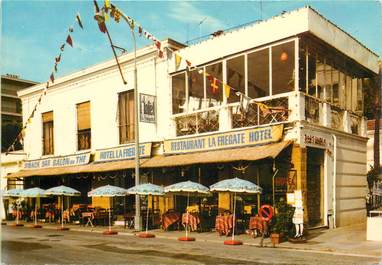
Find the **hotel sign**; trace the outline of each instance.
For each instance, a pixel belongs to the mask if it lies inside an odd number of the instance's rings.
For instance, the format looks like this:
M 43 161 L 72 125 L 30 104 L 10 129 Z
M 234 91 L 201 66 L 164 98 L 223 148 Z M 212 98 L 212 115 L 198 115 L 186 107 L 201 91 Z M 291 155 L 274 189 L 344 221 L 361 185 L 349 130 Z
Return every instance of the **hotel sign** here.
M 213 134 L 205 136 L 168 140 L 164 141 L 164 154 L 168 155 L 203 151 L 216 150 L 246 146 L 257 145 L 261 145 L 280 141 L 283 135 L 283 125 L 272 126 L 249 129 L 231 132 Z
M 58 167 L 75 166 L 87 164 L 88 164 L 90 159 L 90 152 L 85 153 L 71 155 L 55 157 L 51 157 L 42 159 L 32 160 L 28 160 L 24 161 L 23 169 L 27 170 L 35 169 L 52 168 Z
M 94 162 L 105 162 L 110 161 L 123 160 L 134 159 L 135 157 L 135 144 L 129 144 L 127 145 L 104 149 L 96 150 L 94 158 Z M 151 156 L 151 149 L 152 143 L 141 143 L 139 147 L 139 156 L 140 158 L 149 157 Z

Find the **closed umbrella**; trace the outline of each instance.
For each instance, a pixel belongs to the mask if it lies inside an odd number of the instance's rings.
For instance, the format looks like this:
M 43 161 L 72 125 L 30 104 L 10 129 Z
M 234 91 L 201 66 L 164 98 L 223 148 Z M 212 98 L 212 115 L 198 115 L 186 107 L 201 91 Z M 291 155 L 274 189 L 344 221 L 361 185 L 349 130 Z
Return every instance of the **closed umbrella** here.
M 4 197 L 13 197 L 20 198 L 23 191 L 23 189 L 20 189 L 16 188 L 18 189 L 13 189 L 5 191 L 3 194 Z M 19 223 L 19 204 L 16 200 L 16 226 L 24 226 L 24 225 Z
M 232 235 L 232 239 L 224 241 L 224 244 L 231 245 L 240 245 L 243 243 L 240 241 L 236 241 L 234 240 L 235 230 L 235 226 L 236 220 L 235 216 L 236 206 L 236 194 L 238 193 L 257 194 L 262 192 L 262 188 L 255 184 L 249 181 L 238 178 L 231 178 L 233 179 L 228 179 L 220 181 L 210 186 L 210 191 L 219 192 L 233 192 L 234 194 L 234 211 L 233 216 L 234 218 Z
M 148 207 L 149 196 L 159 196 L 164 195 L 164 191 L 163 187 L 154 184 L 148 183 L 143 184 L 137 185 L 128 189 L 127 191 L 129 194 L 142 195 L 146 195 L 147 197 L 147 205 Z M 146 232 L 144 233 L 140 233 L 138 236 L 142 238 L 152 238 L 156 236 L 153 234 L 149 234 L 148 231 L 148 226 L 149 210 L 147 206 L 146 226 Z
M 42 188 L 34 187 L 36 188 L 32 188 L 25 190 L 21 193 L 21 197 L 31 198 L 35 198 L 35 210 L 34 212 L 35 218 L 34 226 L 33 224 L 32 228 L 41 228 L 42 226 L 37 224 L 37 198 L 42 197 L 46 197 L 45 190 L 41 189 Z
M 63 230 L 69 230 L 69 228 L 63 226 L 63 209 L 64 205 L 63 200 L 64 200 L 64 196 L 80 196 L 81 194 L 81 192 L 72 188 L 62 185 L 60 186 L 54 187 L 49 189 L 45 191 L 45 195 L 50 195 L 61 196 L 62 200 L 60 201 L 62 202 L 61 209 L 61 228 L 58 229 Z
M 127 190 L 123 188 L 115 186 L 109 185 L 105 185 L 107 186 L 102 186 L 95 189 L 89 192 L 88 193 L 88 197 L 106 197 L 110 198 L 119 196 L 123 196 L 127 195 Z M 109 207 L 109 226 L 108 230 L 103 232 L 104 235 L 115 235 L 119 233 L 116 231 L 112 231 L 111 228 L 111 207 Z
M 208 195 L 209 191 L 208 187 L 198 183 L 190 181 L 185 181 L 166 186 L 164 189 L 166 193 L 185 194 L 187 195 L 187 209 L 189 205 L 189 201 L 190 193 L 195 195 L 197 194 Z M 195 238 L 191 237 L 188 237 L 188 221 L 187 219 L 186 226 L 186 237 L 182 237 L 178 238 L 178 240 L 183 241 L 195 241 Z

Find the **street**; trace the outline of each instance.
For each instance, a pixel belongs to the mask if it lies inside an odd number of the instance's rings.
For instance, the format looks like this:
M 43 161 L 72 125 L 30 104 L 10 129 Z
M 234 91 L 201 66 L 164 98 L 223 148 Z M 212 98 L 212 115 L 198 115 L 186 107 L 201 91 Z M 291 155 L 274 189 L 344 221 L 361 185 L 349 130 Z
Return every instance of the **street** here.
M 306 251 L 275 248 L 260 248 L 253 246 L 226 246 L 218 243 L 204 242 L 180 242 L 173 240 L 156 238 L 152 239 L 141 239 L 134 236 L 121 235 L 113 236 L 104 236 L 98 233 L 66 231 L 60 231 L 49 229 L 16 228 L 8 226 L 2 226 L 2 256 L 1 254 L 2 264 L 379 264 L 380 260 L 376 258 L 330 253 L 317 253 Z

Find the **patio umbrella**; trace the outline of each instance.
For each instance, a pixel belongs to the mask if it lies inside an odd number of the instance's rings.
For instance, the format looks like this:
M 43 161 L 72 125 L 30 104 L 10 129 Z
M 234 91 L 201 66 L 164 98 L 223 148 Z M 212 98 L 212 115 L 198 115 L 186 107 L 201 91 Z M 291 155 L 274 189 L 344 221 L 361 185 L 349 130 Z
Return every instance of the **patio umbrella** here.
M 106 197 L 110 198 L 119 196 L 123 196 L 127 195 L 127 190 L 123 188 L 115 186 L 110 185 L 106 185 L 97 188 L 88 192 L 88 197 Z M 109 226 L 108 230 L 103 232 L 104 235 L 115 235 L 119 233 L 111 230 L 111 207 L 109 207 Z
M 150 196 L 159 196 L 164 195 L 164 191 L 163 187 L 154 184 L 148 183 L 144 183 L 146 184 L 142 184 L 134 186 L 128 189 L 127 191 L 129 194 L 142 195 L 146 195 L 147 197 L 147 206 L 148 206 L 149 195 Z M 148 233 L 148 225 L 149 211 L 148 207 L 147 207 L 146 226 L 146 231 L 145 233 L 141 233 L 137 236 L 144 238 L 151 238 L 156 236 Z
M 224 241 L 224 244 L 231 245 L 240 245 L 243 243 L 240 241 L 236 241 L 234 240 L 235 230 L 236 216 L 235 218 L 236 204 L 236 194 L 239 193 L 257 194 L 262 192 L 262 188 L 255 184 L 249 181 L 238 178 L 234 178 L 232 179 L 228 179 L 220 181 L 210 186 L 210 190 L 212 191 L 219 192 L 233 192 L 234 194 L 234 211 L 233 216 L 234 218 L 232 236 L 232 240 L 228 240 Z
M 34 210 L 35 219 L 34 226 L 33 224 L 32 228 L 41 228 L 42 226 L 37 224 L 37 198 L 42 197 L 46 197 L 45 190 L 41 189 L 42 188 L 34 187 L 36 188 L 32 188 L 25 190 L 21 193 L 21 197 L 31 198 L 35 198 L 35 212 Z
M 45 195 L 50 195 L 61 196 L 62 200 L 61 201 L 62 205 L 61 210 L 61 226 L 60 230 L 69 230 L 69 228 L 64 228 L 63 221 L 63 209 L 64 205 L 63 200 L 64 200 L 64 196 L 78 196 L 82 193 L 81 192 L 72 188 L 62 185 L 60 186 L 54 187 L 49 189 L 45 191 Z
M 15 197 L 20 198 L 21 195 L 23 191 L 23 189 L 13 189 L 5 191 L 4 192 L 2 195 L 5 197 Z M 24 226 L 24 225 L 19 223 L 19 206 L 17 202 L 16 203 L 16 226 Z
M 205 195 L 209 194 L 209 190 L 208 187 L 198 183 L 190 181 L 185 181 L 166 186 L 164 189 L 166 193 L 170 193 L 183 194 L 181 195 L 187 194 L 187 209 L 189 205 L 189 201 L 190 193 L 195 195 L 196 194 L 200 194 Z M 195 241 L 195 238 L 189 237 L 188 236 L 188 220 L 186 223 L 186 237 L 182 237 L 177 240 L 184 241 Z

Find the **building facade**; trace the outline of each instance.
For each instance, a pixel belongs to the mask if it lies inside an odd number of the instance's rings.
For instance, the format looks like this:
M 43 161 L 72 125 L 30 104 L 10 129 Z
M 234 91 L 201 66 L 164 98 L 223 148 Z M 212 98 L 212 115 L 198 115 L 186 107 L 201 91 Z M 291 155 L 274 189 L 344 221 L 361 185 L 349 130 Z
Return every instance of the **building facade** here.
M 378 74 L 378 57 L 359 42 L 311 8 L 306 7 L 214 37 L 186 48 L 171 39 L 162 43 L 167 51 L 165 58 L 158 58 L 154 47 L 145 47 L 137 51 L 139 107 L 139 118 L 141 168 L 140 181 L 166 185 L 191 179 L 207 186 L 225 178 L 240 177 L 258 184 L 263 188 L 263 194 L 256 196 L 241 196 L 238 205 L 240 213 L 253 214 L 264 204 L 273 204 L 295 190 L 302 190 L 304 206 L 304 220 L 310 227 L 327 226 L 334 227 L 364 221 L 366 217 L 365 196 L 367 191 L 366 172 L 366 123 L 363 115 L 363 81 Z M 25 187 L 37 186 L 47 188 L 63 182 L 80 190 L 83 196 L 72 201 L 104 206 L 110 202 L 102 199 L 90 199 L 85 196 L 89 190 L 107 183 L 125 187 L 134 186 L 134 95 L 133 54 L 126 54 L 119 57 L 128 83 L 123 85 L 114 61 L 109 61 L 56 80 L 49 88 L 26 131 L 24 149 L 28 156 L 21 170 L 8 178 L 23 179 Z M 152 199 L 147 207 L 163 212 L 173 208 L 184 212 L 186 200 L 179 196 L 168 195 Z M 24 120 L 28 118 L 44 88 L 44 83 L 18 93 L 22 100 Z M 227 192 L 206 198 L 205 203 L 217 212 L 233 209 L 233 197 Z M 134 208 L 132 196 L 126 203 Z

